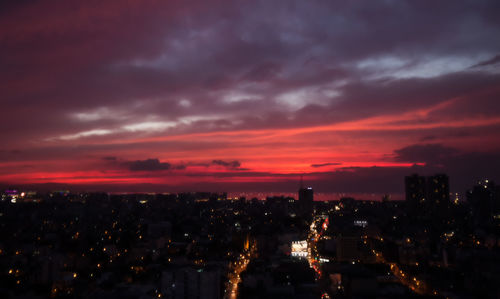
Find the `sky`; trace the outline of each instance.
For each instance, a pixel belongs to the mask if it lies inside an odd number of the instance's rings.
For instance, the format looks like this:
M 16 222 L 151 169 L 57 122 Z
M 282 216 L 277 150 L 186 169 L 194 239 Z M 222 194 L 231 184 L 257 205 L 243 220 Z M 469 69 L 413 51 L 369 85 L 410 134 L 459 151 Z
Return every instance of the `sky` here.
M 405 176 L 415 173 L 426 175 L 448 173 L 452 192 L 463 192 L 481 178 L 500 179 L 500 2 L 483 0 L 432 1 L 387 0 L 361 1 L 177 0 L 41 1 L 2 1 L 0 10 L 0 186 L 63 186 L 75 189 L 121 192 L 238 191 L 296 192 L 301 174 L 305 183 L 319 192 L 372 193 L 403 193 Z

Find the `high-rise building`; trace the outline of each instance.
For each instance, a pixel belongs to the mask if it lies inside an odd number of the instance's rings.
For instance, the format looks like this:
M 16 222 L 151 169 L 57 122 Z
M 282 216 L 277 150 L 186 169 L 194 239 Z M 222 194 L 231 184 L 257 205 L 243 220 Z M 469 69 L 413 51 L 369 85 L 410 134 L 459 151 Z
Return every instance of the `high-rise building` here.
M 416 174 L 411 175 L 413 176 L 405 176 L 405 185 L 406 201 L 412 205 L 416 205 L 425 201 L 427 192 L 426 179 L 424 176 L 420 176 Z
M 431 176 L 427 178 L 427 196 L 430 201 L 435 204 L 440 205 L 446 205 L 449 201 L 449 179 L 447 175 L 443 174 L 436 174 L 438 175 Z
M 311 215 L 313 209 L 314 193 L 312 187 L 303 187 L 303 182 L 301 177 L 300 189 L 299 187 L 298 194 L 298 203 L 300 207 L 305 214 Z
M 470 205 L 474 220 L 475 225 L 488 225 L 495 221 L 496 223 L 500 218 L 500 189 L 494 182 L 487 180 L 479 181 L 472 189 L 467 191 L 466 195 L 467 201 Z
M 308 187 L 306 188 L 301 188 L 300 187 L 298 197 L 299 195 L 299 203 L 309 204 L 313 204 L 314 194 L 312 187 Z
M 426 213 L 430 210 L 441 210 L 449 205 L 449 179 L 447 175 L 443 174 L 437 174 L 433 176 L 426 177 L 415 174 L 410 176 L 405 177 L 405 186 L 406 200 L 407 204 L 410 209 L 424 208 Z

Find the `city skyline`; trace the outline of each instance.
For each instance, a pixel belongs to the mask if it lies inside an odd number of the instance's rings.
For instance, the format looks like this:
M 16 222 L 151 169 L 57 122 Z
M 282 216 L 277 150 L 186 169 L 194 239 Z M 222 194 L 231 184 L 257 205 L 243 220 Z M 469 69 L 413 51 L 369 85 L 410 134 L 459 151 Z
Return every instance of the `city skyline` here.
M 1 110 L 0 186 L 67 186 L 80 190 L 147 192 L 212 191 L 245 192 L 297 192 L 300 177 L 318 193 L 404 193 L 404 177 L 416 173 L 426 176 L 444 173 L 450 177 L 450 192 L 463 192 L 483 178 L 499 181 L 500 157 L 500 74 L 499 5 L 497 1 L 371 1 L 367 3 L 346 3 L 342 1 L 285 2 L 253 1 L 147 1 L 82 1 L 55 3 L 20 1 L 0 5 L 0 78 Z

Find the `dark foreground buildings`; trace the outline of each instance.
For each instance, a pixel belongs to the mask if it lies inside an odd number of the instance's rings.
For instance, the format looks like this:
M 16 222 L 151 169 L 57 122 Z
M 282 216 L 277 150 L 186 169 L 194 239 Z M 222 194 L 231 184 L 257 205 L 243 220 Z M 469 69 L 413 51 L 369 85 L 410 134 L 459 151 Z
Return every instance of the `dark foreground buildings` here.
M 461 299 L 478 298 L 497 299 L 500 295 L 500 204 L 499 189 L 492 181 L 483 180 L 466 192 L 467 200 L 449 201 L 449 178 L 445 174 L 426 177 L 414 175 L 405 178 L 407 200 L 364 201 L 346 197 L 338 201 L 322 202 L 314 201 L 312 188 L 300 188 L 296 198 L 280 196 L 269 197 L 265 200 L 229 197 L 222 193 L 141 194 L 75 193 L 61 191 L 44 194 L 13 189 L 2 192 L 0 200 L 0 298 L 272 298 L 456 298 Z
M 304 216 L 308 216 L 312 215 L 314 199 L 314 192 L 312 188 L 313 187 L 302 187 L 302 185 L 298 192 L 298 203 Z
M 493 181 L 486 179 L 481 181 L 480 181 L 471 189 L 467 191 L 466 195 L 467 203 L 470 205 L 474 223 L 477 226 L 492 225 L 490 224 L 500 223 L 500 186 L 496 185 Z
M 405 186 L 406 200 L 409 206 L 416 208 L 433 209 L 437 209 L 439 210 L 447 206 L 450 202 L 449 180 L 448 175 L 442 174 L 426 177 L 415 174 L 414 175 L 405 177 Z

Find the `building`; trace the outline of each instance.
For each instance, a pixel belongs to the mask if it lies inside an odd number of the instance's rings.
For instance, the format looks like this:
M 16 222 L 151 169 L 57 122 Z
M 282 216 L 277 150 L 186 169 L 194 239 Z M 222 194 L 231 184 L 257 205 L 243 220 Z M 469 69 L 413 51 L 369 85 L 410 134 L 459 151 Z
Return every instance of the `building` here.
M 299 214 L 307 218 L 312 217 L 314 196 L 313 189 L 310 187 L 305 188 L 301 187 L 298 192 L 298 198 L 299 198 L 298 202 Z
M 307 218 L 312 216 L 313 209 L 314 193 L 312 187 L 304 187 L 303 184 L 303 179 L 301 175 L 300 183 L 300 187 L 298 191 L 298 207 L 300 210 L 300 214 L 303 216 L 307 217 Z
M 443 174 L 436 174 L 438 175 L 431 176 L 427 178 L 427 196 L 430 201 L 434 204 L 439 206 L 448 204 L 450 199 L 449 196 L 449 179 L 447 175 Z
M 170 271 L 166 271 L 162 272 L 161 283 L 161 288 L 162 292 L 166 298 L 179 299 L 199 298 L 218 299 L 222 297 L 221 288 L 221 274 L 219 270 L 215 269 L 198 269 L 188 267 Z
M 479 181 L 472 189 L 467 191 L 466 196 L 468 204 L 470 205 L 475 225 L 487 225 L 500 220 L 500 189 L 494 182 L 487 180 Z
M 447 175 L 443 174 L 438 174 L 427 177 L 414 174 L 413 175 L 405 177 L 405 186 L 406 202 L 409 210 L 414 211 L 417 209 L 423 209 L 423 211 L 428 212 L 432 210 L 440 211 L 448 206 L 450 201 L 449 192 L 449 179 Z
M 417 174 L 413 174 L 412 176 L 405 176 L 405 186 L 406 200 L 409 205 L 414 206 L 421 204 L 426 200 L 427 187 L 426 182 L 426 178 Z
M 306 240 L 303 240 L 299 241 L 292 241 L 291 248 L 291 256 L 293 257 L 297 257 L 304 258 L 308 256 L 308 245 Z
M 314 197 L 314 193 L 312 187 L 302 188 L 302 186 L 299 190 L 299 195 L 298 193 L 299 199 L 299 203 L 300 203 L 307 205 L 312 205 Z
M 336 244 L 336 257 L 338 261 L 345 262 L 356 261 L 362 259 L 362 254 L 360 249 L 361 245 L 360 244 L 361 240 L 359 236 L 339 236 L 335 238 Z

